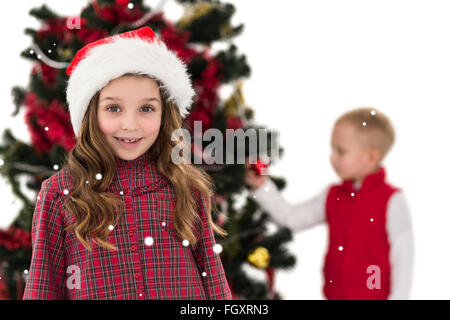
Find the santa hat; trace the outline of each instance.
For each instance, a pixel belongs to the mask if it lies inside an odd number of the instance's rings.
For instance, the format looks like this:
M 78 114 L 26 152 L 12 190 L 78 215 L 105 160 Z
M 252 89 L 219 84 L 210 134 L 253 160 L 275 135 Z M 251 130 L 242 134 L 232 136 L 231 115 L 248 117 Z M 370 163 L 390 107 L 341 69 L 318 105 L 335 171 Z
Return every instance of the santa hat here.
M 74 132 L 78 136 L 80 127 L 90 101 L 94 95 L 112 80 L 128 73 L 135 73 L 147 75 L 160 81 L 169 94 L 169 100 L 174 101 L 183 118 L 189 113 L 188 109 L 191 105 L 195 93 L 192 87 L 186 66 L 177 56 L 174 52 L 169 50 L 163 42 L 158 39 L 150 27 L 145 27 L 138 29 L 104 38 L 88 44 L 79 50 L 66 71 L 69 78 L 66 92 L 70 115 Z

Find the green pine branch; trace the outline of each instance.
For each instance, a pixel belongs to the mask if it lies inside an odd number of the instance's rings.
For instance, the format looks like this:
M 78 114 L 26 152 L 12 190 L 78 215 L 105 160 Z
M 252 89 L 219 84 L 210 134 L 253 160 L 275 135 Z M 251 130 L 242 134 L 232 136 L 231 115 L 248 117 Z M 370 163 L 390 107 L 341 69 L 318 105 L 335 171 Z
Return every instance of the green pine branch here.
M 29 14 L 37 19 L 42 21 L 43 22 L 53 19 L 59 18 L 59 16 L 54 12 L 48 8 L 46 4 L 43 4 L 42 6 L 38 8 L 34 8 L 30 10 Z

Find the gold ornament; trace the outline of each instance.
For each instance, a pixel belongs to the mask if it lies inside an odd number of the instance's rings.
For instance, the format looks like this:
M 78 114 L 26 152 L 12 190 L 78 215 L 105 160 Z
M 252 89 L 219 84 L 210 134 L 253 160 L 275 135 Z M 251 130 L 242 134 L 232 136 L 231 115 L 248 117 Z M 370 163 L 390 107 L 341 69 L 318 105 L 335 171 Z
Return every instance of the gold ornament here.
M 220 33 L 223 38 L 227 38 L 233 35 L 233 30 L 230 23 L 228 23 L 220 27 Z
M 238 110 L 238 106 L 233 96 L 226 100 L 224 107 L 224 115 L 227 117 L 232 117 L 236 116 Z
M 247 108 L 242 91 L 243 84 L 244 83 L 240 82 L 236 85 L 236 88 L 232 95 L 227 99 L 224 105 L 224 115 L 227 117 L 233 117 L 237 115 L 242 107 Z
M 178 25 L 180 28 L 184 29 L 188 27 L 192 24 L 192 22 L 208 13 L 213 9 L 213 5 L 211 3 L 205 2 L 200 2 L 195 4 L 188 7 L 187 8 L 182 18 L 179 20 Z
M 73 54 L 72 50 L 69 48 L 64 48 L 66 49 L 60 48 L 58 48 L 57 51 L 58 55 L 63 58 L 66 59 L 71 58 Z
M 265 269 L 269 266 L 270 258 L 270 254 L 268 250 L 266 248 L 262 247 L 257 247 L 248 257 L 248 261 L 254 266 L 261 269 Z

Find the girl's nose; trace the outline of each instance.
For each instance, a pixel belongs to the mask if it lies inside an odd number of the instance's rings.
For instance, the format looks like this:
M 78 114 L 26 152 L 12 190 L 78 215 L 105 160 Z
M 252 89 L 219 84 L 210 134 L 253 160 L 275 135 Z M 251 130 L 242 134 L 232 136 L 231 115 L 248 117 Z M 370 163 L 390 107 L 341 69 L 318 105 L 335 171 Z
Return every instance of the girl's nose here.
M 124 117 L 122 123 L 122 130 L 135 131 L 139 128 L 138 123 L 138 122 L 133 115 L 132 115 Z

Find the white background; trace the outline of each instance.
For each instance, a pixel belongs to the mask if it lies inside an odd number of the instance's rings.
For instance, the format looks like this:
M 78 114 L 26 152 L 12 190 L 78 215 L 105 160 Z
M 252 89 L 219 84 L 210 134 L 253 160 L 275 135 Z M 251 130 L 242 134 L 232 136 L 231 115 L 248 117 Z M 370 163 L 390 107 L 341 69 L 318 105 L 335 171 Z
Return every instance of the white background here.
M 449 299 L 447 275 L 450 265 L 448 245 L 450 241 L 450 210 L 448 190 L 450 154 L 449 150 L 450 82 L 450 3 L 446 1 L 383 0 L 371 1 L 332 1 L 328 0 L 300 1 L 233 1 L 237 10 L 233 22 L 246 24 L 244 33 L 234 41 L 241 53 L 245 53 L 252 68 L 252 77 L 244 83 L 244 91 L 247 102 L 256 112 L 256 122 L 280 131 L 281 144 L 286 149 L 282 160 L 271 168 L 272 174 L 286 177 L 288 184 L 284 192 L 286 199 L 293 203 L 311 198 L 327 184 L 338 180 L 329 163 L 331 129 L 334 120 L 343 112 L 361 106 L 373 106 L 386 113 L 395 125 L 397 138 L 394 148 L 384 163 L 391 183 L 403 189 L 410 205 L 415 237 L 415 254 L 414 275 L 411 299 Z M 10 116 L 14 109 L 10 92 L 13 85 L 27 85 L 32 63 L 19 57 L 19 53 L 30 45 L 30 38 L 23 34 L 24 27 L 39 27 L 38 23 L 27 14 L 30 9 L 42 5 L 42 0 L 9 1 L 7 10 L 1 10 L 2 47 L 0 95 L 2 110 L 0 121 L 1 134 L 8 126 L 23 141 L 30 142 L 29 136 L 23 125 L 23 111 L 15 119 Z M 322 277 L 321 270 L 327 243 L 326 226 L 320 226 L 296 235 L 288 247 L 298 258 L 297 266 L 293 270 L 276 272 L 276 287 L 285 299 L 322 299 Z M 0 227 L 6 227 L 18 212 L 19 201 L 13 202 L 10 186 L 2 179 L 0 186 L 3 197 Z M 77 15 L 86 1 L 53 1 L 46 1 L 50 8 L 63 15 Z M 169 1 L 166 8 L 168 15 L 178 15 L 181 9 Z M 155 6 L 159 1 L 152 0 L 145 3 Z

